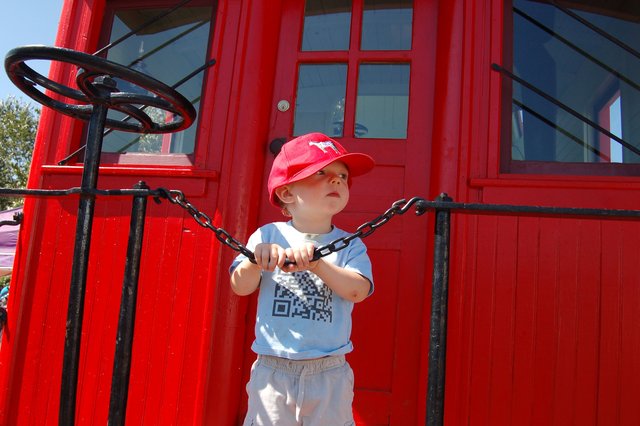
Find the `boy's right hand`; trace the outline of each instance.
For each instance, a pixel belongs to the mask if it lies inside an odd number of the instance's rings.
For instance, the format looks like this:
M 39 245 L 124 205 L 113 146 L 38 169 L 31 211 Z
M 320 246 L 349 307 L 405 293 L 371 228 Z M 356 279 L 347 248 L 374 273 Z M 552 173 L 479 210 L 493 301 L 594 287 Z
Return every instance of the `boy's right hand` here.
M 269 243 L 261 243 L 255 246 L 254 253 L 256 264 L 263 270 L 273 272 L 276 267 L 282 268 L 284 264 L 286 257 L 285 249 L 277 244 Z

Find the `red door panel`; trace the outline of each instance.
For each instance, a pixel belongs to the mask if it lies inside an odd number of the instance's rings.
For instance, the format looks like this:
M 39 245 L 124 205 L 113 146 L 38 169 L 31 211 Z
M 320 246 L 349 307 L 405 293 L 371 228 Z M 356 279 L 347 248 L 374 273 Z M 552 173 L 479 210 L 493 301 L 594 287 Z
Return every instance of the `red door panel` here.
M 400 51 L 364 51 L 359 48 L 359 33 L 362 26 L 362 1 L 354 1 L 351 22 L 351 40 L 349 50 L 333 51 L 300 51 L 305 11 L 302 2 L 287 1 L 283 6 L 283 17 L 271 114 L 269 141 L 279 138 L 289 139 L 296 135 L 296 109 L 300 104 L 300 85 L 306 84 L 299 70 L 306 65 L 331 64 L 345 64 L 347 68 L 344 107 L 343 135 L 335 137 L 350 151 L 366 152 L 376 160 L 377 165 L 373 172 L 356 179 L 352 187 L 349 206 L 336 219 L 336 225 L 350 231 L 382 214 L 395 200 L 427 193 L 431 127 L 433 82 L 433 38 L 420 34 L 428 28 L 435 32 L 434 13 L 430 4 L 414 4 L 413 22 L 421 22 L 421 28 L 415 30 L 411 49 Z M 427 377 L 420 378 L 425 291 L 430 278 L 429 245 L 427 241 L 427 223 L 408 216 L 395 218 L 364 241 L 372 259 L 376 289 L 374 295 L 354 308 L 353 340 L 355 349 L 348 357 L 356 375 L 356 391 L 354 410 L 358 424 L 413 424 L 423 417 L 419 391 Z M 395 139 L 358 137 L 362 127 L 356 125 L 359 72 L 361 64 L 404 64 L 410 69 L 410 91 L 408 95 L 408 123 L 405 137 Z M 286 219 L 268 202 L 265 189 L 261 194 L 259 224 Z M 253 310 L 248 316 L 246 348 L 253 339 Z M 263 188 L 274 157 L 268 152 L 263 174 Z M 245 380 L 255 355 L 247 349 L 245 363 Z M 285 111 L 277 109 L 280 101 L 288 101 L 290 108 Z M 382 81 L 380 91 L 393 83 Z

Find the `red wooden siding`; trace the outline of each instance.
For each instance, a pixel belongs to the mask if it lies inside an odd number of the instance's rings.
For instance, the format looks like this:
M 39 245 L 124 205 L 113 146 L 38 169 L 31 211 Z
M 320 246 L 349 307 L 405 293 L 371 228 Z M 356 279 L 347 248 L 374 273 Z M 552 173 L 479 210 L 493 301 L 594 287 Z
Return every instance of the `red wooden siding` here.
M 204 231 L 191 217 L 167 202 L 159 206 L 149 202 L 138 301 L 130 396 L 130 401 L 144 401 L 130 404 L 128 412 L 129 419 L 143 419 L 157 425 L 160 419 L 175 418 L 181 411 L 181 420 L 194 416 L 184 409 L 192 404 L 201 381 L 202 335 L 190 331 L 207 329 L 210 320 L 204 318 L 213 297 L 208 273 L 204 267 L 210 262 L 213 233 Z M 54 423 L 57 417 L 60 380 L 71 258 L 63 247 L 73 247 L 77 197 L 58 201 L 42 202 L 39 211 L 44 217 L 40 228 L 35 230 L 42 238 L 30 244 L 35 253 L 50 253 L 37 260 L 38 265 L 25 279 L 37 285 L 28 288 L 29 324 L 20 324 L 28 333 L 23 343 L 25 348 L 21 357 L 15 360 L 14 368 L 24 375 L 10 397 L 14 406 L 21 409 L 13 412 L 11 424 L 22 424 L 33 416 L 49 419 Z M 130 200 L 98 199 L 91 244 L 96 248 L 91 253 L 84 315 L 78 399 L 78 419 L 92 419 L 101 424 L 107 416 L 115 337 L 125 257 L 130 209 Z M 149 185 L 185 185 L 170 178 L 148 178 Z M 68 187 L 77 186 L 77 178 L 55 178 L 56 185 Z M 206 209 L 209 201 L 188 190 L 186 196 Z M 128 187 L 124 179 L 111 179 L 113 187 Z
M 545 424 L 554 425 L 577 424 L 636 424 L 640 419 L 632 384 L 640 381 L 639 334 L 636 325 L 640 319 L 639 277 L 631 271 L 640 259 L 637 243 L 640 233 L 640 225 L 630 222 L 523 217 L 457 217 L 469 235 L 464 251 L 456 250 L 461 269 L 456 268 L 450 294 L 451 305 L 447 392 L 447 421 L 453 424 Z

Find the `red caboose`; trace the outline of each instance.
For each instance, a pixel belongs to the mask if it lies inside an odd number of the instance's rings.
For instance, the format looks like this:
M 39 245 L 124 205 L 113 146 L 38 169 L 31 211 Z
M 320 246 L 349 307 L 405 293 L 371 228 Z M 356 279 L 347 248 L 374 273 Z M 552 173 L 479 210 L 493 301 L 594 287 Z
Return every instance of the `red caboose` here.
M 383 213 L 395 200 L 417 196 L 432 200 L 442 192 L 461 203 L 588 208 L 594 215 L 562 215 L 457 209 L 451 216 L 444 419 L 446 425 L 640 424 L 636 390 L 640 384 L 640 247 L 640 224 L 597 209 L 640 210 L 640 7 L 634 1 L 569 0 L 305 0 L 65 0 L 56 45 L 102 57 L 175 87 L 197 110 L 197 119 L 186 131 L 155 135 L 106 130 L 100 155 L 98 189 L 131 188 L 141 180 L 151 188 L 180 189 L 192 205 L 241 242 L 260 224 L 280 218 L 267 199 L 265 178 L 278 145 L 296 135 L 318 130 L 336 138 L 350 150 L 368 153 L 378 161 L 375 170 L 355 182 L 349 207 L 338 218 L 338 226 L 349 231 Z M 235 254 L 185 210 L 165 200 L 146 208 L 126 414 L 127 424 L 234 425 L 242 421 L 246 404 L 245 385 L 254 356 L 248 348 L 253 337 L 254 299 L 233 296 L 228 284 L 228 267 Z M 354 352 L 348 356 L 356 375 L 355 415 L 360 425 L 423 425 L 427 416 L 434 216 L 428 213 L 423 217 L 397 216 L 365 239 L 374 267 L 376 292 L 354 309 Z M 59 418 L 64 389 L 63 356 L 80 195 L 26 198 L 0 359 L 0 424 L 55 424 Z M 77 388 L 73 416 L 78 424 L 104 424 L 108 418 L 116 336 L 131 214 L 131 196 L 96 196 L 80 336 Z M 38 133 L 28 188 L 55 189 L 78 187 L 83 176 L 87 122 L 44 107 Z M 78 70 L 72 64 L 53 61 L 49 79 L 74 88 Z M 172 119 L 150 110 L 154 120 Z M 61 100 L 65 93 L 49 93 L 52 99 Z M 122 120 L 127 111 L 110 116 Z

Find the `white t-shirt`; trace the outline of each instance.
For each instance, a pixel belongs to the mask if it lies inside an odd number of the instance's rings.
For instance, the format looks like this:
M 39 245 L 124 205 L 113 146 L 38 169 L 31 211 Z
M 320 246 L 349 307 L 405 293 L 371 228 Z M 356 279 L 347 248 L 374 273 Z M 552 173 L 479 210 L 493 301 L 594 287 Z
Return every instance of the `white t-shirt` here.
M 256 337 L 251 349 L 257 354 L 270 355 L 297 360 L 342 355 L 352 351 L 353 347 L 350 337 L 352 325 L 351 316 L 354 303 L 337 295 L 316 275 L 310 271 L 287 273 L 278 268 L 273 272 L 263 271 L 260 285 L 255 330 Z M 335 227 L 327 234 L 305 234 L 296 230 L 290 222 L 275 222 L 261 227 L 250 237 L 246 246 L 252 252 L 258 243 L 265 242 L 274 243 L 286 248 L 299 246 L 308 241 L 313 242 L 316 247 L 324 245 L 349 234 Z M 371 283 L 370 295 L 373 291 L 373 281 L 370 262 L 364 243 L 358 238 L 351 241 L 348 246 L 323 258 L 326 261 L 356 272 L 368 279 Z M 239 254 L 230 267 L 230 273 L 247 257 Z

